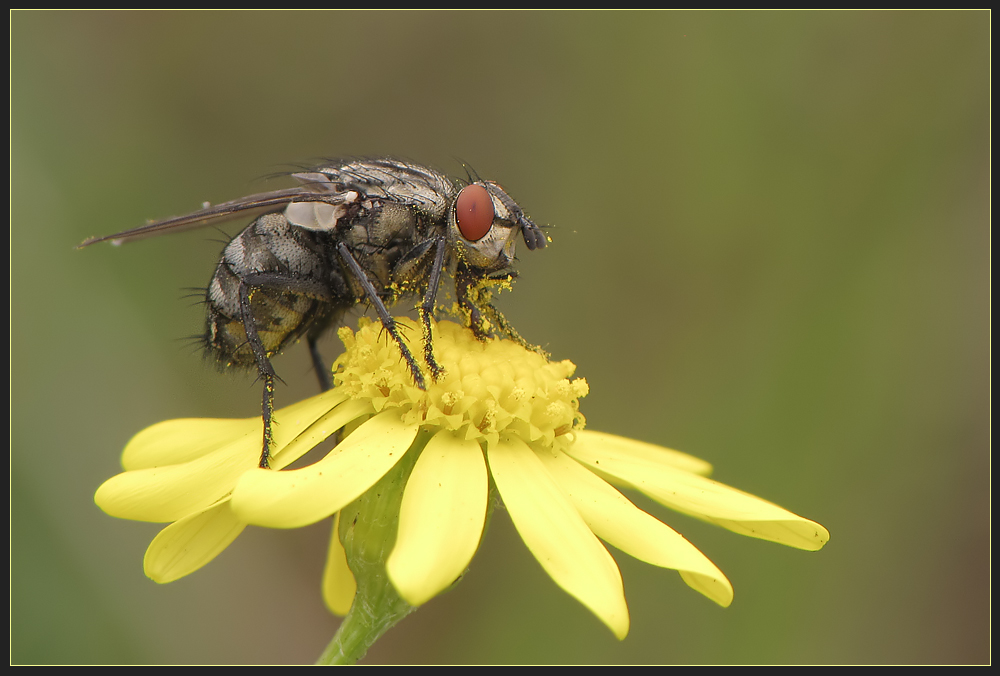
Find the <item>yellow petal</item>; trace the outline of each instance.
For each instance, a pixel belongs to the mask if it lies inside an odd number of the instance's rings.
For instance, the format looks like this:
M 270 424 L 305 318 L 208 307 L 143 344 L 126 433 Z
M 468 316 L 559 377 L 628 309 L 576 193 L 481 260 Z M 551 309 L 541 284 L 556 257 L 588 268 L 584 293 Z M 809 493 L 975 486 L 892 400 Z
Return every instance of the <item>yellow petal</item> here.
M 593 449 L 597 454 L 625 462 L 631 461 L 664 464 L 686 471 L 709 477 L 713 469 L 711 464 L 699 458 L 668 448 L 615 435 L 588 430 L 576 432 L 576 445 Z
M 323 574 L 322 593 L 325 603 L 332 613 L 339 616 L 345 616 L 349 611 L 353 602 L 357 587 L 355 579 L 347 563 L 345 551 L 339 537 L 340 512 L 333 518 L 333 527 L 327 560 Z
M 724 607 L 731 604 L 734 590 L 725 575 L 699 550 L 676 531 L 639 509 L 613 487 L 584 467 L 564 454 L 538 453 L 539 457 L 592 531 L 600 538 L 634 557 L 653 565 L 678 570 L 686 583 Z
M 242 532 L 246 524 L 239 521 L 233 513 L 227 500 L 201 512 L 180 520 L 163 529 L 154 539 L 147 550 L 144 561 L 146 575 L 158 583 L 167 583 L 187 575 L 208 563 L 220 553 Z
M 516 528 L 531 552 L 557 584 L 591 610 L 622 640 L 628 633 L 629 619 L 619 571 L 613 559 L 569 502 L 533 450 L 517 437 L 509 437 L 489 447 L 487 455 L 491 473 Z
M 233 510 L 243 519 L 252 524 L 276 528 L 289 528 L 305 526 L 327 517 L 355 499 L 382 477 L 405 454 L 420 427 L 402 422 L 397 409 L 388 409 L 366 421 L 345 439 L 327 456 L 310 466 L 294 470 L 280 471 L 256 469 L 243 473 L 233 493 Z
M 276 429 L 274 436 L 276 450 L 270 463 L 272 469 L 281 469 L 287 466 L 311 450 L 349 422 L 373 412 L 370 402 L 363 400 L 347 400 L 322 415 L 303 430 L 300 425 L 311 418 L 306 417 L 300 422 L 290 425 L 288 421 Z M 294 438 L 288 438 L 291 434 L 295 434 Z
M 259 451 L 262 441 L 262 423 L 259 417 L 242 419 L 180 419 L 164 421 L 143 430 L 134 436 L 123 451 L 122 465 L 127 471 L 183 463 L 199 458 L 242 437 L 254 437 Z M 274 417 L 275 448 L 279 448 L 319 417 L 345 400 L 346 394 L 330 391 L 276 411 Z
M 242 474 L 257 467 L 262 440 L 260 419 L 232 421 L 220 420 L 189 419 L 169 421 L 142 431 L 125 450 L 131 462 L 148 461 L 157 450 L 176 459 L 182 455 L 177 449 L 185 443 L 201 448 L 200 456 L 180 464 L 167 464 L 129 471 L 111 478 L 100 487 L 95 495 L 95 501 L 108 515 L 142 521 L 171 522 L 204 510 L 229 494 Z M 327 393 L 281 410 L 283 422 L 275 426 L 276 467 L 290 463 L 318 442 L 320 435 L 340 420 L 347 421 L 368 411 L 351 401 L 330 410 L 331 405 L 343 400 L 345 396 L 331 397 Z M 206 454 L 197 435 L 204 432 L 215 448 Z M 226 444 L 224 434 L 230 435 Z
M 414 607 L 426 602 L 454 583 L 464 572 L 478 547 L 484 526 L 488 495 L 488 474 L 480 445 L 475 441 L 466 440 L 447 431 L 439 431 L 425 446 L 407 482 L 401 504 L 397 540 L 386 564 L 389 576 L 401 597 Z
M 244 419 L 180 419 L 168 420 L 148 427 L 136 434 L 128 443 L 123 452 L 121 461 L 124 469 L 130 471 L 184 463 L 200 458 L 209 453 L 240 438 L 256 435 L 258 448 L 261 444 L 261 421 L 259 417 Z
M 824 527 L 762 499 L 698 475 L 636 457 L 629 458 L 605 453 L 600 445 L 587 441 L 573 444 L 565 450 L 568 455 L 601 473 L 612 476 L 636 488 L 667 507 L 716 524 L 735 532 L 811 551 L 819 550 L 829 539 L 829 533 Z
M 130 471 L 113 477 L 100 486 L 95 495 L 95 503 L 109 515 L 141 521 L 164 522 L 176 521 L 208 508 L 229 494 L 241 474 L 257 466 L 260 450 L 260 439 L 243 437 L 200 458 L 181 464 Z

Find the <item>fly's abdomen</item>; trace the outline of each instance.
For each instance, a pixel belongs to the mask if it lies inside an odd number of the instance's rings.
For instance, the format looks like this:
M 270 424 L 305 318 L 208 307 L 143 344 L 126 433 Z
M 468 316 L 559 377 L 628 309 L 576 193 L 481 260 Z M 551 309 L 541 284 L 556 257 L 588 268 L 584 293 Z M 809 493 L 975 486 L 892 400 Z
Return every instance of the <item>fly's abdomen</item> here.
M 326 314 L 326 304 L 309 296 L 266 288 L 254 288 L 249 290 L 251 317 L 260 340 L 268 357 L 279 352 L 290 343 L 302 336 L 318 318 Z M 239 282 L 230 272 L 219 269 L 212 281 L 209 291 L 206 336 L 207 347 L 226 365 L 251 366 L 255 364 L 255 358 L 249 343 L 243 318 L 239 310 L 238 295 Z M 236 303 L 231 302 L 235 297 Z
M 338 299 L 334 297 L 336 284 L 331 284 L 329 270 L 322 257 L 319 244 L 308 234 L 290 225 L 281 214 L 265 214 L 228 244 L 207 290 L 207 320 L 205 342 L 208 349 L 225 365 L 253 366 L 256 360 L 247 335 L 246 321 L 252 322 L 265 353 L 269 358 L 319 324 L 327 324 Z M 245 316 L 241 304 L 241 293 L 246 294 L 250 304 L 249 317 Z

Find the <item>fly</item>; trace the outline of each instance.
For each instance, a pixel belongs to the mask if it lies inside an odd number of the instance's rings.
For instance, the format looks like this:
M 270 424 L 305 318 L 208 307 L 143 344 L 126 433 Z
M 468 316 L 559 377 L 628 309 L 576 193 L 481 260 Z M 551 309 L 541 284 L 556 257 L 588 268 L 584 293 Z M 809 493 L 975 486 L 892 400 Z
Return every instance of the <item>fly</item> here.
M 490 302 L 492 285 L 512 282 L 515 240 L 521 236 L 529 250 L 544 248 L 548 238 L 497 183 L 488 180 L 464 181 L 452 179 L 432 169 L 404 161 L 386 158 L 333 161 L 311 170 L 292 174 L 299 186 L 249 196 L 104 237 L 87 239 L 78 248 L 105 241 L 120 243 L 203 226 L 252 212 L 256 218 L 226 246 L 206 292 L 207 316 L 204 347 L 224 366 L 256 368 L 264 387 L 262 404 L 263 442 L 259 467 L 268 468 L 272 442 L 273 393 L 276 376 L 270 359 L 291 343 L 305 337 L 321 389 L 331 389 L 330 376 L 317 349 L 317 340 L 355 306 L 365 301 L 374 308 L 385 330 L 397 344 L 417 386 L 426 390 L 426 377 L 404 341 L 388 308 L 406 296 L 420 299 L 416 307 L 422 331 L 424 358 L 433 381 L 444 373 L 434 356 L 430 325 L 443 275 L 454 279 L 458 306 L 472 331 L 482 341 L 495 334 L 531 348 Z

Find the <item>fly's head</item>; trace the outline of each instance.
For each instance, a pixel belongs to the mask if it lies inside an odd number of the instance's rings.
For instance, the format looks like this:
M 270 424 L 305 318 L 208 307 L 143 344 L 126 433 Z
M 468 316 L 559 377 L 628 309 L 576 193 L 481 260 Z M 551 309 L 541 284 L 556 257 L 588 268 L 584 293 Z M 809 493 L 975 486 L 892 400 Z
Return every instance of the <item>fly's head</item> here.
M 486 275 L 496 274 L 510 269 L 514 259 L 516 238 L 521 236 L 529 250 L 545 247 L 546 239 L 540 228 L 527 218 L 514 200 L 498 184 L 488 181 L 478 181 L 462 188 L 450 211 L 448 221 L 448 236 L 459 259 L 468 266 Z

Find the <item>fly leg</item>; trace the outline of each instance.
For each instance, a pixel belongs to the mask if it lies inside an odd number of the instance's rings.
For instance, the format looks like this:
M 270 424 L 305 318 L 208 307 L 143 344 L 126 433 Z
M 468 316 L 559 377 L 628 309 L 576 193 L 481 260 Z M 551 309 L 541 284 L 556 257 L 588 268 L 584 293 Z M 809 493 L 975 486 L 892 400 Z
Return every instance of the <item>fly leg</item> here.
M 527 342 L 495 307 L 491 303 L 485 302 L 482 305 L 482 312 L 487 315 L 489 320 L 496 328 L 497 333 L 510 340 L 527 349 L 535 352 L 548 359 L 550 355 L 539 346 L 533 345 Z
M 427 290 L 418 311 L 423 331 L 423 336 L 425 356 L 425 360 L 431 371 L 432 380 L 436 380 L 443 374 L 443 370 L 434 358 L 431 331 L 431 321 L 435 308 L 437 295 L 445 257 L 445 237 L 439 237 L 436 243 L 437 251 L 433 263 Z
M 410 369 L 416 385 L 422 390 L 426 390 L 425 380 L 416 361 L 401 337 L 395 321 L 390 314 L 366 274 L 355 259 L 344 242 L 338 242 L 337 248 L 341 258 L 364 289 L 367 299 L 375 309 L 384 328 L 396 342 L 399 347 L 403 357 Z
M 268 468 L 273 439 L 272 427 L 275 380 L 279 380 L 268 357 L 267 351 L 259 335 L 251 303 L 251 298 L 254 290 L 267 287 L 294 291 L 327 302 L 333 301 L 331 293 L 317 283 L 277 273 L 258 273 L 245 275 L 240 279 L 239 290 L 240 312 L 248 343 L 254 356 L 260 378 L 264 384 L 262 404 L 263 437 L 259 468 Z M 309 339 L 310 351 L 322 387 L 324 372 L 321 359 L 315 347 L 315 339 Z
M 324 392 L 332 389 L 332 384 L 329 371 L 325 366 L 322 357 L 318 351 L 317 344 L 318 336 L 314 336 L 310 335 L 307 339 L 308 346 L 312 362 L 313 367 L 318 379 L 321 391 Z
M 547 358 L 549 354 L 537 346 L 532 345 L 525 340 L 490 301 L 491 291 L 483 280 L 477 280 L 467 273 L 457 275 L 456 286 L 459 304 L 469 314 L 471 330 L 479 340 L 484 341 L 492 334 L 511 340 L 526 349 L 531 350 Z
M 247 337 L 248 343 L 253 353 L 260 377 L 264 384 L 262 404 L 263 435 L 262 450 L 259 462 L 259 467 L 267 469 L 269 465 L 270 449 L 273 443 L 272 426 L 274 382 L 277 377 L 258 333 L 250 302 L 252 287 L 242 280 L 239 285 L 239 294 L 241 317 Z
M 490 335 L 486 328 L 485 322 L 477 303 L 479 299 L 479 292 L 471 275 L 460 269 L 456 274 L 456 293 L 459 307 L 469 314 L 469 326 L 476 338 L 481 341 L 486 341 Z
M 333 388 L 330 375 L 330 370 L 325 367 L 322 357 L 318 352 L 317 345 L 318 335 L 310 334 L 307 339 L 310 355 L 313 363 L 313 367 L 319 381 L 321 391 L 325 392 Z M 342 430 L 338 430 L 332 433 L 329 438 L 335 447 L 339 443 Z

